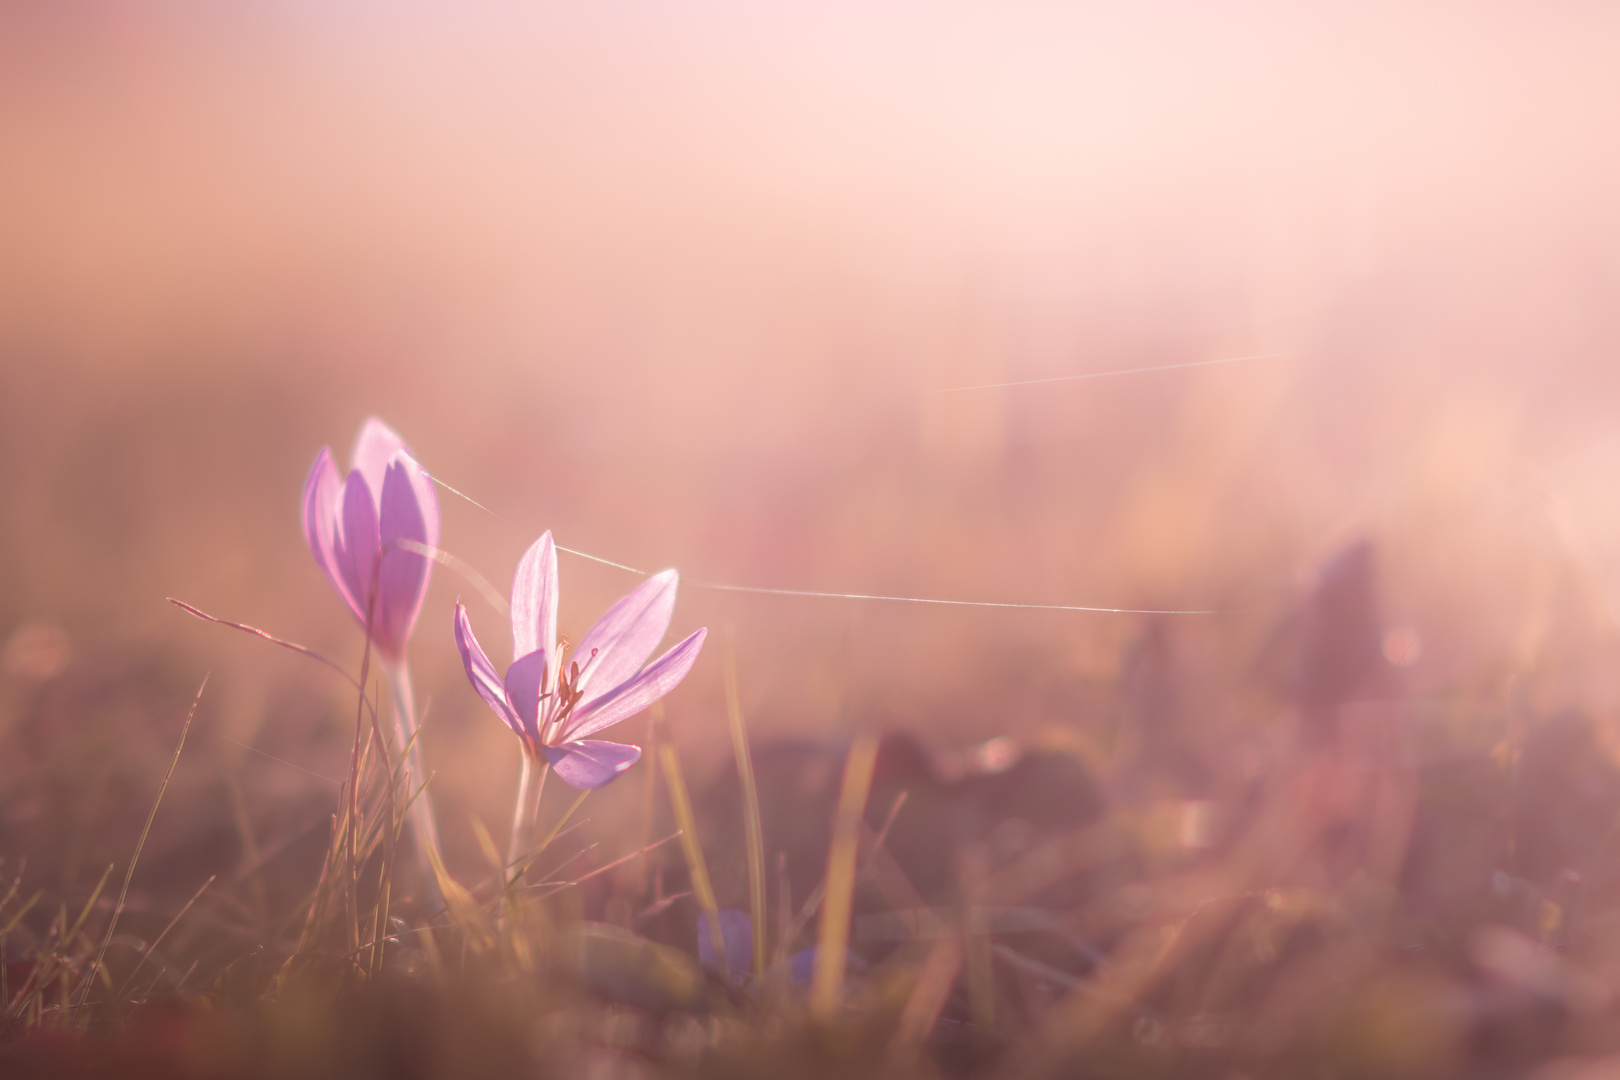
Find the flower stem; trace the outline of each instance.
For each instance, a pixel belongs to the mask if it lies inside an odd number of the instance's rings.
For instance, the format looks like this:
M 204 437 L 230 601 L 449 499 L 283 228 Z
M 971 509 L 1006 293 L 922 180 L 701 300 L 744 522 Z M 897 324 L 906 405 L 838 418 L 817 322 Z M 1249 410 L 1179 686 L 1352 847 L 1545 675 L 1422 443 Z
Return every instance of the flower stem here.
M 396 734 L 401 748 L 407 747 L 406 760 L 409 782 L 419 787 L 426 781 L 417 731 L 417 721 L 408 664 L 403 662 L 383 665 L 389 680 L 396 724 Z M 440 892 L 433 863 L 440 860 L 438 834 L 429 790 L 422 790 L 411 804 L 409 814 L 425 885 L 426 895 L 430 902 L 436 902 Z
M 549 769 L 548 764 L 542 757 L 525 747 L 507 857 L 506 873 L 510 881 L 514 866 L 528 853 L 536 835 L 539 810 Z
M 527 811 L 531 798 L 531 790 L 534 784 L 535 761 L 532 753 L 525 746 L 522 750 L 522 762 L 506 861 L 506 874 L 510 874 L 514 865 L 525 849 L 532 819 Z

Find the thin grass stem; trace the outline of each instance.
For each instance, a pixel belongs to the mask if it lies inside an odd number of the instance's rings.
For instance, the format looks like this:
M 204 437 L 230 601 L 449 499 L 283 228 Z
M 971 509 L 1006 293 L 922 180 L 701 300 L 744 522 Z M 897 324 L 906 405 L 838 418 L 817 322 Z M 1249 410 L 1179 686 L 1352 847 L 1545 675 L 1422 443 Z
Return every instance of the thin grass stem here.
M 94 960 L 84 976 L 80 993 L 80 1003 L 89 994 L 95 976 L 100 968 L 125 906 L 134 871 L 164 794 L 176 768 L 200 700 L 210 678 L 205 675 L 189 709 L 173 756 L 140 835 L 105 935 Z
M 871 734 L 861 734 L 853 743 L 846 759 L 828 859 L 825 896 L 822 906 L 810 994 L 810 1006 L 813 1015 L 822 1020 L 831 1019 L 841 1005 L 847 946 L 849 939 L 860 827 L 876 761 L 878 742 Z
M 912 987 L 888 1049 L 888 1056 L 891 1066 L 904 1068 L 912 1065 L 917 1051 L 932 1031 L 949 997 L 963 960 L 961 944 L 952 937 L 938 941 L 930 951 Z
M 122 998 L 140 970 L 162 942 L 198 901 L 216 879 L 218 875 L 210 875 L 205 881 L 160 933 L 142 952 L 135 966 L 130 972 L 114 997 Z
M 695 898 L 706 916 L 718 968 L 722 971 L 728 971 L 718 907 L 696 831 L 695 820 L 687 790 L 674 747 L 668 740 L 659 746 L 659 756 L 676 822 L 681 831 L 681 847 L 687 863 Z
M 763 978 L 766 964 L 766 891 L 762 821 L 757 789 L 738 686 L 736 666 L 734 629 L 728 625 L 724 637 L 723 660 L 730 732 L 743 799 L 752 938 L 752 973 L 756 979 Z

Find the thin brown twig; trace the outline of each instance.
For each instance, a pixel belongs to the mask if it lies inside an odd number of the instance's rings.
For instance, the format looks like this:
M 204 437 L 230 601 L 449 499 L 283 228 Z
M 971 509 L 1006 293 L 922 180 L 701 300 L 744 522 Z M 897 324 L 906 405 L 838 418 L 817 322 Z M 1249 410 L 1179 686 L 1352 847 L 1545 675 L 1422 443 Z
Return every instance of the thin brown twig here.
M 169 596 L 167 602 L 204 621 L 235 629 L 312 659 L 331 669 L 345 679 L 350 685 L 358 690 L 363 689 L 363 682 L 357 680 L 337 662 L 303 645 L 277 637 L 262 629 L 246 624 L 216 617 L 188 603 Z

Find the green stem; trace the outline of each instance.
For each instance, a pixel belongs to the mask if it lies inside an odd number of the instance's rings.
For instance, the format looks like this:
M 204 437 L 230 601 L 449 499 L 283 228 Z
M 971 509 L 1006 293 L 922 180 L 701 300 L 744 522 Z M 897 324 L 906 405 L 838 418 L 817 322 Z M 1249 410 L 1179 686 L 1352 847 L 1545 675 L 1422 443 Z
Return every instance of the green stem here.
M 527 809 L 527 819 L 525 827 L 525 843 L 532 844 L 537 833 L 540 810 L 547 778 L 551 771 L 548 762 L 542 757 L 536 754 L 535 765 L 538 770 L 538 778 L 533 787 L 532 797 Z
M 422 763 L 421 749 L 417 735 L 417 720 L 408 665 L 403 659 L 399 664 L 384 664 L 390 684 L 399 747 L 409 747 L 406 756 L 409 785 L 419 788 L 427 779 Z M 424 789 L 411 804 L 409 812 L 412 830 L 416 838 L 416 847 L 429 901 L 436 901 L 439 894 L 433 863 L 440 850 L 435 816 L 433 812 L 430 791 Z
M 522 750 L 522 763 L 519 783 L 515 804 L 506 862 L 507 866 L 506 873 L 510 874 L 513 866 L 525 850 L 532 827 L 532 816 L 528 811 L 534 785 L 535 757 L 525 745 Z

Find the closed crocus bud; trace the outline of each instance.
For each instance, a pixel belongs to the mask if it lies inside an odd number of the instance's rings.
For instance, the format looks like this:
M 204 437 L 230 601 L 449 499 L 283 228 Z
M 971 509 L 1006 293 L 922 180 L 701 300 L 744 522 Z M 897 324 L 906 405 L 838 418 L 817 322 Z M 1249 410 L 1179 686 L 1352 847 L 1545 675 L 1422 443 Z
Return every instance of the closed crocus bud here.
M 1330 711 L 1371 691 L 1386 672 L 1382 651 L 1383 625 L 1379 607 L 1377 561 L 1373 543 L 1360 539 L 1335 554 L 1320 567 L 1314 586 L 1300 611 L 1299 650 L 1295 675 L 1295 694 L 1305 710 L 1318 713 Z
M 727 908 L 718 910 L 718 919 L 724 953 L 727 980 L 746 976 L 752 966 L 753 936 L 751 915 L 745 911 Z M 720 968 L 719 958 L 716 954 L 714 939 L 707 912 L 700 912 L 697 918 L 697 949 L 700 963 L 705 969 L 718 972 Z
M 304 494 L 302 514 L 305 535 L 316 561 L 371 637 L 380 654 L 392 664 L 401 664 L 430 579 L 431 561 L 418 550 L 408 550 L 400 541 L 436 549 L 439 536 L 439 513 L 432 483 L 398 435 L 379 419 L 367 419 L 358 436 L 347 478 L 339 478 L 329 448 L 323 448 L 309 475 Z

